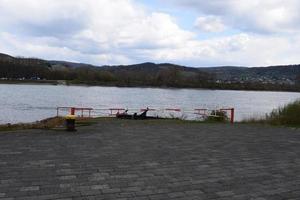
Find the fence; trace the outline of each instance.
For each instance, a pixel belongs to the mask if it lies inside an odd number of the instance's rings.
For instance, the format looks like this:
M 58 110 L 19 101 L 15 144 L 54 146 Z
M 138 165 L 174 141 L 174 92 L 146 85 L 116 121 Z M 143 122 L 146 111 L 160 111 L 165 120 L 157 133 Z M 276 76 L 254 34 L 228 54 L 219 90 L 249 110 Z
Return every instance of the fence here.
M 86 108 L 70 107 L 57 107 L 57 116 L 61 116 L 60 114 L 62 111 L 65 115 L 66 114 L 76 115 L 76 112 L 79 111 L 80 113 L 79 117 L 87 117 L 91 118 L 92 117 L 92 113 L 91 112 L 95 109 L 91 108 Z M 86 112 L 88 113 L 86 116 Z
M 229 121 L 234 124 L 235 110 L 234 108 L 209 109 L 202 108 L 198 108 L 190 110 L 177 108 L 154 109 L 154 108 L 131 109 L 121 108 L 107 108 L 99 109 L 89 108 L 67 107 L 57 107 L 57 116 L 63 116 L 68 114 L 75 115 L 82 117 L 92 118 L 93 117 L 115 117 L 118 113 L 122 113 L 126 111 L 130 113 L 134 113 L 143 112 L 148 110 L 148 115 L 151 116 L 165 118 L 177 118 L 189 120 L 200 120 L 205 119 L 209 117 L 217 117 L 215 118 L 222 117 L 220 113 L 228 117 Z

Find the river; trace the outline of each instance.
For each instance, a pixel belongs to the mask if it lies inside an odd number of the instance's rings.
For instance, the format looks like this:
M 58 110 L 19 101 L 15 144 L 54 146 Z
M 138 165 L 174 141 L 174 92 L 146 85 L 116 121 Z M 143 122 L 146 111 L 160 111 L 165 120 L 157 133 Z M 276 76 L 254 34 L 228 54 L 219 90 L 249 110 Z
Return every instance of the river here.
M 191 110 L 197 108 L 207 108 L 211 109 L 220 108 L 234 107 L 236 112 L 236 120 L 239 121 L 246 118 L 263 116 L 279 106 L 281 106 L 300 98 L 300 93 L 282 92 L 250 91 L 214 90 L 196 89 L 170 89 L 148 88 L 129 88 L 107 87 L 96 87 L 52 85 L 24 85 L 0 84 L 0 124 L 26 122 L 31 122 L 54 116 L 56 115 L 56 107 L 63 106 L 69 106 L 98 108 L 110 108 L 114 107 L 131 108 L 144 108 L 148 107 L 155 108 L 180 108 L 184 110 Z

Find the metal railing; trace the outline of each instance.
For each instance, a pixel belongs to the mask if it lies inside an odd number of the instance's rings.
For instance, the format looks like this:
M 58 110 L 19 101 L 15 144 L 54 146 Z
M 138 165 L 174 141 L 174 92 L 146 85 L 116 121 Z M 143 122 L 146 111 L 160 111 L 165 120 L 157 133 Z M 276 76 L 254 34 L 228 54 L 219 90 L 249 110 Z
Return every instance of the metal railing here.
M 91 118 L 91 113 L 93 110 L 93 108 L 86 108 L 70 107 L 57 107 L 57 116 L 60 116 L 60 112 L 62 111 L 69 112 L 69 114 L 74 115 L 76 115 L 77 110 L 78 111 L 80 112 L 79 116 L 82 117 L 87 117 Z M 87 111 L 87 113 L 89 114 L 85 115 Z
M 146 108 L 138 109 L 130 108 L 132 109 L 120 108 L 104 108 L 98 109 L 90 108 L 68 107 L 57 107 L 57 116 L 63 116 L 60 114 L 67 114 L 76 115 L 80 117 L 86 117 L 90 118 L 95 117 L 113 117 L 117 115 L 126 111 L 133 113 L 139 112 L 143 112 L 148 110 L 150 115 L 154 115 L 155 117 L 174 118 L 184 118 L 184 116 L 191 116 L 192 119 L 204 119 L 208 117 L 223 117 L 219 114 L 222 113 L 229 118 L 230 123 L 234 123 L 235 112 L 234 108 L 209 109 L 203 108 L 198 108 L 190 110 L 183 109 L 177 108 L 168 108 L 162 109 Z

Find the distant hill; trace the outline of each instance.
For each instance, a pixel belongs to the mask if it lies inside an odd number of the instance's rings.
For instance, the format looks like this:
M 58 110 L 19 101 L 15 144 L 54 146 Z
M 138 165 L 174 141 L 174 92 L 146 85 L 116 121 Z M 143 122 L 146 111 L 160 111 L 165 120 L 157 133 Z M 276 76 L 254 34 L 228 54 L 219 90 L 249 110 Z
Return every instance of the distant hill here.
M 69 62 L 65 61 L 46 61 L 51 65 L 59 65 L 69 67 L 75 68 L 82 67 L 98 67 L 93 65 L 82 63 Z
M 11 56 L 6 54 L 0 53 L 0 61 L 6 61 L 14 59 L 15 58 Z
M 167 87 L 219 88 L 220 89 L 238 89 L 289 90 L 298 90 L 298 85 L 300 85 L 300 65 L 268 66 L 270 67 L 237 67 L 233 66 L 213 67 L 195 68 L 166 63 L 157 64 L 148 62 L 134 65 L 104 66 L 96 66 L 88 64 L 63 61 L 57 61 L 45 60 L 34 58 L 29 58 L 15 57 L 5 54 L 0 54 L 0 77 L 2 80 L 19 79 L 26 79 L 35 80 L 36 78 L 50 80 L 65 80 L 72 84 L 110 85 L 123 86 L 144 86 Z
M 206 67 L 196 68 L 183 66 L 167 63 L 156 64 L 147 62 L 147 63 L 136 64 L 132 65 L 106 66 L 99 66 L 104 69 L 112 72 L 123 71 L 145 72 L 154 73 L 160 70 L 165 69 L 176 69 L 186 74 L 191 74 L 195 73 L 204 72 L 209 74 L 215 78 L 213 79 L 223 82 L 249 82 L 280 83 L 292 84 L 296 82 L 298 77 L 300 74 L 300 65 L 285 65 L 262 67 L 240 67 L 233 66 L 211 67 Z M 68 66 L 76 68 L 81 67 L 100 67 L 86 64 L 66 62 L 60 62 L 59 63 L 65 66 Z
M 102 66 L 103 69 L 106 70 L 113 72 L 122 71 L 140 72 L 155 73 L 156 73 L 162 70 L 171 70 L 169 69 L 177 70 L 187 75 L 190 74 L 190 75 L 201 72 L 201 71 L 198 70 L 200 69 L 188 67 L 172 64 L 168 63 L 164 63 L 158 64 L 147 62 L 148 63 L 144 63 L 132 65 L 128 65 L 112 66 Z
M 296 81 L 296 80 L 300 74 L 300 65 L 284 65 L 280 66 L 258 67 L 249 68 L 245 67 L 225 67 L 203 68 L 199 69 L 201 70 L 210 73 L 214 74 L 216 79 L 224 81 L 228 81 L 259 82 L 285 82 L 291 84 Z

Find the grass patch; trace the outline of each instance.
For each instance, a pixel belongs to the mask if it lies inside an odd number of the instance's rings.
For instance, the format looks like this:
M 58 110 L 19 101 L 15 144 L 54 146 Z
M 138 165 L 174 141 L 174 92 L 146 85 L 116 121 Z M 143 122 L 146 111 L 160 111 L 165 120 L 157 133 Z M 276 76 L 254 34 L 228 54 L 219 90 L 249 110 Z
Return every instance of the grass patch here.
M 249 119 L 242 121 L 245 123 L 258 123 L 274 125 L 279 126 L 285 126 L 300 127 L 300 100 L 298 100 L 294 102 L 273 110 L 272 112 L 268 114 L 263 118 L 258 119 L 254 118 Z
M 101 120 L 105 120 L 108 118 L 76 118 L 76 127 L 86 126 L 90 126 L 91 125 L 96 124 Z
M 8 124 L 0 125 L 0 131 L 14 131 L 18 130 L 35 129 L 42 129 L 47 130 L 60 128 L 58 129 L 65 129 L 65 119 L 62 117 L 52 117 L 54 118 L 50 118 L 32 123 L 26 123 L 12 124 Z M 76 121 L 76 125 L 77 127 L 84 126 L 88 126 L 97 123 L 97 119 L 83 118 L 77 118 Z
M 56 127 L 61 126 L 64 124 L 64 119 L 60 117 L 53 117 L 55 118 L 50 118 L 36 122 L 32 123 L 26 123 L 12 124 L 8 124 L 0 125 L 0 131 L 12 131 L 16 130 L 35 129 L 51 129 Z
M 200 120 L 188 120 L 177 118 L 164 118 L 152 119 L 140 120 L 122 119 L 110 118 L 107 120 L 114 120 L 124 121 L 124 123 L 141 123 L 146 125 L 159 124 L 177 124 L 181 125 L 190 124 L 203 124 L 210 123 L 214 123 L 216 122 L 212 122 Z
M 131 120 L 119 119 L 110 117 L 88 118 L 76 118 L 76 127 L 89 126 L 102 122 L 111 121 L 117 121 L 115 120 L 123 121 L 129 123 L 135 123 L 137 122 L 147 124 L 161 123 L 162 124 L 169 123 L 180 124 L 211 123 L 222 122 L 226 122 L 228 121 L 228 117 L 224 114 L 224 116 L 218 117 L 211 117 L 203 121 L 197 120 L 187 120 L 179 118 L 161 118 L 157 119 L 137 120 Z M 13 131 L 31 129 L 54 130 L 65 130 L 65 119 L 62 117 L 52 117 L 54 118 L 50 118 L 32 123 L 7 124 L 1 125 L 0 126 L 0 132 L 5 131 Z M 219 113 L 218 115 L 223 115 Z

